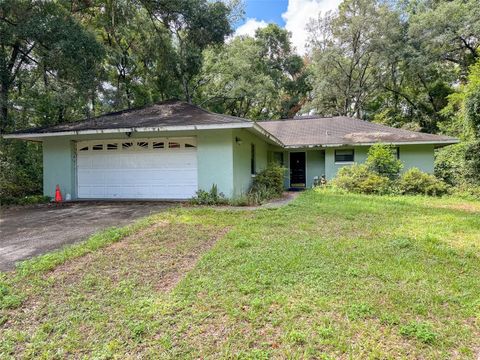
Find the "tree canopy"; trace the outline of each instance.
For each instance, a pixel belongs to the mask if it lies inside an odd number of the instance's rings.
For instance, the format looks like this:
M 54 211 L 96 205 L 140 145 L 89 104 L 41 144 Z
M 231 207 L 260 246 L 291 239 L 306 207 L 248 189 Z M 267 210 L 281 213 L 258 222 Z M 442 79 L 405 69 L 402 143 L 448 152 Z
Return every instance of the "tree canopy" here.
M 465 142 L 450 153 L 458 157 L 443 162 L 439 169 L 463 174 L 460 179 L 473 179 L 480 162 L 480 7 L 477 0 L 344 0 L 336 11 L 318 15 L 308 23 L 309 38 L 306 55 L 299 55 L 291 42 L 291 33 L 273 23 L 259 30 L 252 36 L 232 36 L 234 27 L 242 13 L 242 0 L 106 0 L 72 1 L 3 0 L 0 4 L 0 133 L 32 127 L 64 123 L 107 112 L 141 106 L 172 98 L 183 99 L 217 112 L 259 120 L 291 118 L 298 114 L 314 113 L 321 116 L 348 115 L 397 127 L 458 136 Z M 0 197 L 6 194 L 20 195 L 39 191 L 41 183 L 41 145 L 0 140 Z

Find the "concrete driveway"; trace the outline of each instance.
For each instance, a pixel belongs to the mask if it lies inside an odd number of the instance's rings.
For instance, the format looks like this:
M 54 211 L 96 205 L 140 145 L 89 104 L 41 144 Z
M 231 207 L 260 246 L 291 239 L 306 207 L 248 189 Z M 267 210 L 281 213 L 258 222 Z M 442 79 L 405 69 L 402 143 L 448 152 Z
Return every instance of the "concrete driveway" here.
M 33 207 L 20 207 L 8 209 L 3 209 L 0 213 L 0 272 L 13 269 L 15 263 L 69 244 L 84 240 L 97 231 L 114 226 L 123 226 L 149 214 L 161 211 L 176 205 L 175 203 L 159 202 L 83 202 L 41 205 Z

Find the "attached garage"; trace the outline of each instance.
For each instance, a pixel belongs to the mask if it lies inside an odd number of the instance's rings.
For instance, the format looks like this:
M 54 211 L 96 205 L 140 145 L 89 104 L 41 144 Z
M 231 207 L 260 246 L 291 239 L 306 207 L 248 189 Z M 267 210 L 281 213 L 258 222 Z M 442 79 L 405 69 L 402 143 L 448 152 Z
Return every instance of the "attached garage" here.
M 155 139 L 131 139 L 96 141 L 82 141 L 76 143 L 76 151 L 77 197 L 81 199 L 185 199 L 193 197 L 198 189 L 197 153 L 196 138 L 157 138 Z

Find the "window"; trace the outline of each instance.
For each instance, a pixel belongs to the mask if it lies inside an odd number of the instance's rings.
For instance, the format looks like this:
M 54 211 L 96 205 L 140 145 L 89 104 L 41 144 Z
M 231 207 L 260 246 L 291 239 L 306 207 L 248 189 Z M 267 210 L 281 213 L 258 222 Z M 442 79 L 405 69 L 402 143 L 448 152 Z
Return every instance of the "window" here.
M 163 149 L 164 147 L 164 142 L 158 142 L 154 141 L 152 144 L 153 149 Z
M 142 141 L 138 142 L 137 141 L 137 145 L 139 148 L 148 149 L 148 142 Z
M 255 149 L 255 144 L 252 143 L 251 146 L 251 173 L 253 176 L 256 172 L 256 165 L 255 156 L 256 158 Z
M 88 146 L 86 146 L 81 148 L 80 147 L 79 151 L 88 151 Z
M 110 143 L 108 144 L 107 145 L 107 150 L 117 150 L 118 148 L 118 144 L 116 143 Z
M 352 149 L 338 149 L 340 150 L 335 150 L 335 162 L 338 163 L 349 163 L 354 162 L 354 150 Z
M 281 166 L 285 165 L 284 164 L 284 153 L 282 152 L 274 152 L 273 155 L 273 162 Z
M 169 148 L 180 148 L 180 143 L 174 142 L 169 142 Z
M 97 144 L 92 146 L 92 150 L 103 150 L 103 144 Z
M 133 142 L 125 142 L 123 143 L 122 144 L 122 149 L 128 149 L 132 147 L 133 146 Z
M 191 144 L 187 143 L 185 143 L 185 148 L 195 148 L 195 146 Z
M 399 147 L 395 147 L 391 149 L 393 150 L 395 157 L 396 155 L 396 159 L 399 160 L 400 158 L 400 149 Z

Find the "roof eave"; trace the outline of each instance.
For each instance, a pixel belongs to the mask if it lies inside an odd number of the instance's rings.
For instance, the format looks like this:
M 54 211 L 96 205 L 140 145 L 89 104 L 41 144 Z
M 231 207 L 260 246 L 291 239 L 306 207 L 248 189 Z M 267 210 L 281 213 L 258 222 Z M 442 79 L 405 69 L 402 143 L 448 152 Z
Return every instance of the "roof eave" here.
M 255 122 L 252 128 L 258 133 L 268 140 L 271 143 L 275 145 L 278 145 L 282 147 L 286 147 L 285 146 L 281 140 L 280 140 L 262 127 L 256 123 Z
M 288 149 L 309 148 L 331 148 L 336 147 L 359 146 L 371 146 L 380 143 L 388 145 L 434 145 L 445 146 L 455 144 L 461 141 L 458 139 L 451 139 L 447 140 L 423 141 L 405 141 L 383 142 L 374 142 L 352 143 L 346 143 L 324 144 L 311 144 L 289 145 L 283 146 Z
M 46 137 L 70 136 L 83 135 L 106 134 L 112 134 L 132 132 L 137 132 L 141 133 L 146 132 L 158 132 L 181 131 L 212 130 L 232 129 L 243 128 L 250 128 L 254 126 L 253 122 L 243 123 L 215 124 L 171 126 L 141 127 L 100 129 L 74 130 L 57 132 L 35 133 L 29 133 L 7 134 L 2 136 L 6 139 L 39 140 Z

